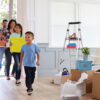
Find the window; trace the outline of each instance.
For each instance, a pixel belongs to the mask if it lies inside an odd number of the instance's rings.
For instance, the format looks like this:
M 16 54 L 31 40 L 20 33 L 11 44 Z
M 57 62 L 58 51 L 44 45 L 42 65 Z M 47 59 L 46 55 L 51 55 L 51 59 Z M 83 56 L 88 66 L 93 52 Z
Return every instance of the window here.
M 74 3 L 62 2 L 56 1 L 52 1 L 50 4 L 50 35 L 51 33 L 49 43 L 51 48 L 52 47 L 62 47 L 64 42 L 65 34 L 66 36 L 67 23 L 70 21 L 75 21 L 75 7 Z
M 9 21 L 9 0 L 0 0 L 0 29 L 2 26 L 2 20 L 4 19 L 8 19 Z M 15 19 L 17 18 L 17 0 L 13 0 L 13 4 L 12 2 L 13 6 L 12 4 L 13 7 L 12 18 Z M 5 58 L 3 58 L 2 65 L 2 69 L 0 71 L 0 76 L 3 75 L 5 75 Z M 11 65 L 11 70 L 9 71 L 11 71 L 13 67 Z
M 50 4 L 50 19 L 49 30 L 50 34 L 49 39 L 50 37 L 49 41 L 50 47 L 63 47 L 64 42 L 64 38 L 66 34 L 66 30 L 67 28 L 68 22 L 73 21 L 77 21 L 77 20 L 82 22 L 81 27 L 82 32 L 83 46 L 92 47 L 100 47 L 100 3 L 93 3 L 89 2 L 83 3 L 72 2 L 72 1 L 70 2 L 62 0 L 56 1 L 57 0 L 52 0 Z
M 82 4 L 80 4 L 79 7 L 79 17 L 82 23 L 82 30 L 83 44 L 84 46 L 93 47 L 100 47 L 100 4 L 95 4 L 97 3 L 92 4 L 88 4 L 84 3 Z
M 2 20 L 5 19 L 9 19 L 9 0 L 0 0 L 0 23 L 3 23 L 2 22 Z M 12 18 L 16 19 L 17 17 L 17 0 L 13 0 L 13 9 Z M 3 26 L 0 24 L 0 28 L 1 27 Z

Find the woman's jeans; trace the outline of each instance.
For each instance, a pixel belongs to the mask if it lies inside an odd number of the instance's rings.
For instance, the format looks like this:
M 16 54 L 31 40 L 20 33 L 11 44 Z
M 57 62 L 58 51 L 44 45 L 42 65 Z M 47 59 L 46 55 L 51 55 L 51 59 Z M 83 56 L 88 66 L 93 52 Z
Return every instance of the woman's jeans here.
M 2 65 L 3 55 L 5 51 L 5 48 L 4 47 L 0 47 L 0 68 L 2 68 Z
M 6 65 L 6 72 L 7 76 L 9 76 L 11 63 L 12 59 L 12 53 L 10 52 L 10 48 L 6 48 L 5 51 L 6 63 L 5 67 Z M 12 74 L 14 74 L 16 70 L 16 67 L 14 62 L 13 71 L 12 69 Z
M 21 75 L 21 69 L 19 65 L 20 61 L 20 53 L 12 53 L 12 54 L 14 58 L 16 69 L 16 80 L 19 80 Z

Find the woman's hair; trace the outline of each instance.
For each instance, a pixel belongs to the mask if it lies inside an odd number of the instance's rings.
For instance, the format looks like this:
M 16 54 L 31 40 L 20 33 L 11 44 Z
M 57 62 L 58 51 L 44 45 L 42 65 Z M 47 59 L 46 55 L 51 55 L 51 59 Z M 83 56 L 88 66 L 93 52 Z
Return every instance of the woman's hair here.
M 18 23 L 18 24 L 15 25 L 15 28 L 17 26 L 21 29 L 20 36 L 21 37 L 22 37 L 23 31 L 22 25 Z
M 15 26 L 17 22 L 15 21 L 17 20 L 11 19 L 8 24 L 8 29 L 9 31 L 11 27 L 10 26 L 12 22 L 15 22 Z

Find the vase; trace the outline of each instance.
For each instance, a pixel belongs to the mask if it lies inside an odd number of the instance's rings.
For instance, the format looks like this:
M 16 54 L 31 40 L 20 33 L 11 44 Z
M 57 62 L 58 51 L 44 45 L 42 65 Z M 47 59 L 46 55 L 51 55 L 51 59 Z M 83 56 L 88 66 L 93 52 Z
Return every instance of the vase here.
M 88 60 L 88 55 L 83 55 L 83 60 L 86 61 Z

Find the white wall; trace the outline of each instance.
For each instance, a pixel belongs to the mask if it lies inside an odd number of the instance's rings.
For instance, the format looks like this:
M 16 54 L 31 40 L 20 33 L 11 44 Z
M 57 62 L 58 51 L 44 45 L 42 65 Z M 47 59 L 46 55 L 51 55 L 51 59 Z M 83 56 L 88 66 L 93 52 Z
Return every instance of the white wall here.
M 43 43 L 48 43 L 48 39 L 49 41 L 48 37 L 49 33 L 48 34 L 49 29 L 48 31 L 48 25 L 49 25 L 48 23 L 49 19 L 48 21 L 49 16 L 48 5 L 48 3 L 49 5 L 48 0 L 17 0 L 18 4 L 18 5 L 17 9 L 18 8 L 17 12 L 18 10 L 17 15 L 17 21 L 21 23 L 23 25 L 24 31 L 24 32 L 29 31 L 31 31 L 35 33 L 35 38 L 36 42 Z
M 48 8 L 49 4 L 49 0 L 35 0 L 36 6 L 35 7 L 36 21 L 36 31 L 35 31 L 37 35 L 37 42 L 44 43 L 48 43 L 49 41 L 49 37 L 48 39 L 49 35 L 48 37 L 49 33 L 49 9 Z
M 99 32 L 100 26 L 99 22 L 100 20 L 100 0 L 62 0 L 17 0 L 18 2 L 18 20 L 24 27 L 24 32 L 28 30 L 33 31 L 35 34 L 36 42 L 43 43 L 48 43 L 52 46 L 56 47 L 57 46 L 62 46 L 64 39 L 65 33 L 66 35 L 67 22 L 72 21 L 76 21 L 81 20 L 83 24 L 82 25 L 83 39 L 85 46 L 96 47 L 100 47 L 99 43 L 100 41 L 99 36 L 100 38 L 100 30 Z M 89 38 L 90 37 L 92 38 Z
M 26 5 L 26 0 L 17 0 L 17 22 L 23 25 L 24 33 L 26 30 L 26 26 L 27 28 L 26 24 L 26 20 L 24 20 L 28 17 L 26 17 L 27 13 L 26 14 L 26 9 L 27 3 Z M 23 4 L 23 5 L 22 6 L 22 4 Z

